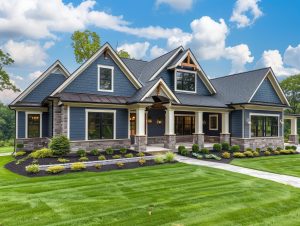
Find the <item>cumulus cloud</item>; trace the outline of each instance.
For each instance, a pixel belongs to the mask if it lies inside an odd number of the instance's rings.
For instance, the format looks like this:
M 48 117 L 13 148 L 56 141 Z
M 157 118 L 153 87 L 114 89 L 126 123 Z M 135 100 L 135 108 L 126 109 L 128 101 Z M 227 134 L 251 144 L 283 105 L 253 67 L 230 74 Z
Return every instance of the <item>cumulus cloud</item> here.
M 124 50 L 128 52 L 132 58 L 138 59 L 142 59 L 145 56 L 148 49 L 150 45 L 150 43 L 148 42 L 137 42 L 130 44 L 126 43 L 122 45 L 117 48 L 117 51 Z
M 257 19 L 263 15 L 263 13 L 259 7 L 257 3 L 261 0 L 237 0 L 234 7 L 230 20 L 231 22 L 235 22 L 236 23 L 238 28 L 241 28 L 249 26 L 254 23 Z
M 19 92 L 14 92 L 11 90 L 2 90 L 4 91 L 0 91 L 0 102 L 4 103 L 5 104 L 10 104 L 12 101 L 13 100 L 21 93 Z
M 43 72 L 38 70 L 39 71 L 35 71 L 29 74 L 29 79 L 32 80 L 32 81 L 37 79 Z
M 159 5 L 164 4 L 168 5 L 172 8 L 178 11 L 186 11 L 191 9 L 193 5 L 194 1 L 195 0 L 156 0 L 156 6 L 161 6 Z
M 284 56 L 284 63 L 291 66 L 296 68 L 300 70 L 300 43 L 298 46 L 294 47 L 293 47 L 289 45 L 288 47 L 285 51 Z
M 159 47 L 156 45 L 154 45 L 150 50 L 150 57 L 153 58 L 151 59 L 156 58 L 166 53 L 168 51 L 164 49 Z

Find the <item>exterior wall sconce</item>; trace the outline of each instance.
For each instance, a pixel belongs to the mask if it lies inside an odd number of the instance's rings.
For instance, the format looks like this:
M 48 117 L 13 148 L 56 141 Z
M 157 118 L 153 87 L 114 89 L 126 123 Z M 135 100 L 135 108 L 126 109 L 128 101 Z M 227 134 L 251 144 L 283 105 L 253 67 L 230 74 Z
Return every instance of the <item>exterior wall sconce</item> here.
M 284 124 L 284 120 L 282 119 L 280 119 L 280 123 L 283 125 Z
M 203 121 L 203 125 L 206 125 L 206 121 L 204 119 Z
M 160 118 L 157 119 L 157 123 L 158 125 L 162 124 L 162 119 Z
M 248 117 L 247 121 L 247 125 L 248 123 L 250 126 L 251 122 L 251 121 Z
M 149 125 L 150 124 L 153 122 L 152 117 L 148 117 L 147 121 Z

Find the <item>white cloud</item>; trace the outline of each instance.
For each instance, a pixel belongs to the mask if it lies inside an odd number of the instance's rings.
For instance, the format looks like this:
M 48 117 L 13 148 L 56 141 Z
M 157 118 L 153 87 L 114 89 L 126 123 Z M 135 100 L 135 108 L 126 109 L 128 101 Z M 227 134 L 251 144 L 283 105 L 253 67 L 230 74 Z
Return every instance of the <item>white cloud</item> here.
M 172 8 L 178 11 L 183 11 L 190 10 L 192 8 L 194 1 L 195 0 L 156 0 L 156 6 L 160 6 L 162 4 L 166 4 L 170 6 Z
M 0 91 L 0 102 L 5 103 L 3 104 L 7 104 L 11 103 L 11 101 L 15 99 L 20 93 L 21 92 L 14 92 L 11 90 L 2 90 L 4 91 Z
M 237 27 L 240 28 L 244 27 L 249 26 L 254 23 L 257 19 L 263 15 L 263 14 L 261 10 L 258 5 L 258 2 L 261 0 L 237 0 L 231 16 L 230 21 L 233 22 L 237 23 Z M 250 19 L 250 15 L 251 13 L 251 17 Z
M 150 49 L 150 57 L 153 59 L 158 57 L 166 53 L 168 51 L 164 49 L 159 47 L 156 45 L 154 46 Z
M 137 43 L 129 44 L 125 43 L 117 48 L 117 51 L 124 50 L 128 52 L 132 58 L 138 59 L 142 59 L 145 56 L 148 49 L 150 45 L 149 42 L 135 42 Z
M 38 78 L 43 72 L 38 70 L 38 71 L 33 72 L 29 74 L 29 78 L 30 80 L 34 80 Z
M 48 41 L 44 43 L 43 47 L 44 49 L 48 49 L 55 45 L 55 42 L 51 41 Z
M 284 63 L 291 66 L 296 68 L 300 70 L 300 43 L 298 46 L 294 47 L 293 47 L 289 45 L 288 47 L 285 51 L 284 56 Z
M 36 42 L 27 41 L 21 42 L 16 42 L 12 40 L 7 41 L 2 47 L 3 50 L 11 55 L 12 59 L 15 61 L 14 65 L 21 66 L 41 66 L 45 65 L 45 61 L 47 57 L 47 55 L 44 48 L 40 46 L 40 44 Z

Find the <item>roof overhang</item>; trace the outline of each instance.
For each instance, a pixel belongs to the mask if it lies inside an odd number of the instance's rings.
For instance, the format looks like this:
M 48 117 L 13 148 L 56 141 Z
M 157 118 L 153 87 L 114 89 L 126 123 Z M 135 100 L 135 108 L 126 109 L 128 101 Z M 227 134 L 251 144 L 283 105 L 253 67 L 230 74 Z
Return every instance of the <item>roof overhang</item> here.
M 230 104 L 229 106 L 237 110 L 241 109 L 254 110 L 262 110 L 271 111 L 269 110 L 278 111 L 283 111 L 285 109 L 290 108 L 286 105 L 275 105 L 264 103 L 237 103 L 233 104 Z

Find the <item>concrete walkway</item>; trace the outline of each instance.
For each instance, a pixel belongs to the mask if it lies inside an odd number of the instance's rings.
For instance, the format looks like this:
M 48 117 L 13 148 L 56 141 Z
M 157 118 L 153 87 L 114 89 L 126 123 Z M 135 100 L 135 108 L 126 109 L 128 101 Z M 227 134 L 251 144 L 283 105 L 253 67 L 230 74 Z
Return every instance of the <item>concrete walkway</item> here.
M 0 157 L 3 156 L 8 156 L 12 154 L 13 153 L 0 153 Z
M 193 165 L 204 166 L 213 168 L 220 169 L 233 172 L 247 175 L 263 179 L 274 181 L 282 184 L 289 185 L 295 187 L 300 188 L 300 178 L 297 177 L 278 174 L 272 173 L 241 167 L 223 163 L 212 162 L 194 159 L 177 155 L 176 156 L 176 160 L 180 162 Z

